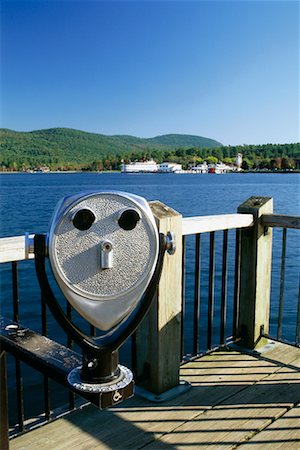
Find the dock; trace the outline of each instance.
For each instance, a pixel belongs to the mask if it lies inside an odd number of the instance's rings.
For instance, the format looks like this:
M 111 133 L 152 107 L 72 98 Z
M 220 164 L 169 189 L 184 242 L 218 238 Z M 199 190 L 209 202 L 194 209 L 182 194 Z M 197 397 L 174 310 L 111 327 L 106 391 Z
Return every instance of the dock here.
M 236 449 L 300 449 L 300 348 L 272 341 L 260 351 L 249 352 L 240 351 L 236 348 L 228 348 L 207 354 L 181 366 L 180 374 L 182 379 L 191 383 L 191 390 L 168 402 L 154 403 L 135 396 L 120 405 L 104 411 L 100 411 L 91 405 L 12 440 L 9 447 L 16 450 L 105 449 L 135 450 L 140 449 Z
M 80 450 L 103 449 L 119 450 L 202 449 L 300 449 L 300 293 L 295 275 L 293 290 L 284 290 L 286 275 L 297 262 L 287 251 L 296 231 L 300 229 L 300 217 L 274 214 L 272 197 L 250 197 L 239 206 L 236 213 L 210 216 L 185 217 L 160 201 L 149 202 L 159 232 L 169 240 L 160 278 L 153 291 L 154 302 L 127 342 L 128 364 L 134 376 L 136 394 L 130 398 L 132 391 L 121 399 L 109 395 L 110 403 L 100 403 L 102 395 L 79 391 L 68 379 L 71 369 L 77 368 L 84 360 L 74 347 L 75 337 L 67 330 L 63 336 L 52 339 L 49 316 L 42 284 L 35 303 L 41 324 L 31 329 L 30 317 L 23 324 L 24 308 L 31 293 L 19 289 L 19 272 L 24 270 L 22 262 L 40 269 L 41 253 L 32 252 L 34 235 L 0 238 L 0 264 L 11 264 L 12 298 L 7 300 L 7 318 L 3 318 L 0 360 L 1 450 Z M 32 413 L 30 407 L 35 398 L 34 386 L 28 387 L 22 364 L 27 364 L 33 372 L 43 374 L 39 388 L 43 390 L 43 398 Z M 68 404 L 60 405 L 58 411 L 52 403 L 57 387 L 50 379 L 60 383 L 66 390 Z M 281 256 L 273 250 L 273 242 L 281 238 Z M 97 330 L 91 325 L 88 338 L 96 342 Z M 72 320 L 72 307 L 66 304 L 66 317 Z M 14 364 L 6 363 L 6 354 L 14 358 Z M 272 280 L 277 282 L 271 298 Z M 175 391 L 181 395 L 170 396 Z

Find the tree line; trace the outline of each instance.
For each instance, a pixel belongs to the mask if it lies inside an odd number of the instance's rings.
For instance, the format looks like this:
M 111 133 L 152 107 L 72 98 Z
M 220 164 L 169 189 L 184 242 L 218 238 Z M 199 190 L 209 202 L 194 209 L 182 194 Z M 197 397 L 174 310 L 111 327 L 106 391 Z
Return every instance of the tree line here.
M 193 165 L 199 164 L 205 161 L 209 164 L 221 161 L 227 164 L 235 164 L 236 153 L 241 153 L 243 157 L 242 169 L 247 170 L 267 169 L 272 170 L 300 170 L 300 142 L 291 144 L 275 144 L 253 145 L 208 147 L 202 148 L 198 147 L 160 148 L 143 147 L 138 145 L 115 153 L 109 152 L 97 156 L 96 152 L 91 152 L 84 148 L 79 152 L 77 148 L 73 153 L 68 149 L 65 153 L 63 146 L 54 152 L 47 144 L 44 148 L 36 148 L 30 149 L 18 147 L 18 151 L 13 152 L 7 151 L 1 152 L 0 166 L 2 171 L 28 171 L 45 165 L 51 170 L 70 170 L 89 171 L 120 170 L 122 162 L 127 163 L 134 161 L 144 161 L 152 158 L 158 163 L 165 161 L 179 163 L 186 169 Z

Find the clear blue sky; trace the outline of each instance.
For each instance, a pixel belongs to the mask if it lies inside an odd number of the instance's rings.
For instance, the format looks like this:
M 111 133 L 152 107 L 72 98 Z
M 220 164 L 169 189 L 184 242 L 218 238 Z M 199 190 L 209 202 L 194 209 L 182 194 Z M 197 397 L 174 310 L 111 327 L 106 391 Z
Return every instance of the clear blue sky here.
M 1 126 L 17 130 L 30 130 L 54 127 L 68 127 L 105 134 L 130 134 L 142 137 L 149 137 L 169 133 L 182 133 L 200 135 L 216 139 L 225 144 L 287 143 L 299 141 L 299 1 L 164 1 L 66 1 L 2 1 L 1 85 L 2 111 Z

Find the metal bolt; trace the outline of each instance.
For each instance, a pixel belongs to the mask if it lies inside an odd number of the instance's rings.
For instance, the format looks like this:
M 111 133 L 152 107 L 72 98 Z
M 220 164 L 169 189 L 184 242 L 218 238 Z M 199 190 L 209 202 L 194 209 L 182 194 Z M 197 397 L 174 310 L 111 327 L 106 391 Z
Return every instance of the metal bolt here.
M 255 206 L 259 206 L 261 203 L 261 199 L 257 198 L 255 200 L 254 198 L 253 205 Z
M 92 359 L 94 360 L 89 361 L 87 365 L 88 369 L 92 370 L 97 366 L 97 362 L 96 359 Z
M 169 231 L 166 236 L 166 250 L 170 255 L 174 255 L 176 251 L 176 242 L 175 235 L 173 231 Z
M 113 401 L 115 402 L 119 401 L 122 397 L 122 394 L 118 391 L 116 391 L 113 396 Z
M 9 324 L 11 325 L 7 325 L 5 328 L 6 331 L 16 331 L 19 327 L 18 325 L 14 324 Z

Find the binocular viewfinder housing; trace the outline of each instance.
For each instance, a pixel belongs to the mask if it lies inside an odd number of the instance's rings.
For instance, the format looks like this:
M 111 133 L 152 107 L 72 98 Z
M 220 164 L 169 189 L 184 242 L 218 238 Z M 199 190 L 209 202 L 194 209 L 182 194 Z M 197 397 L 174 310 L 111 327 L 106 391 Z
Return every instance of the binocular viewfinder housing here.
M 75 309 L 93 325 L 105 331 L 113 327 L 134 309 L 147 287 L 153 275 L 158 255 L 158 231 L 151 211 L 147 202 L 142 198 L 134 195 L 117 192 L 92 192 L 78 194 L 64 198 L 58 206 L 54 214 L 48 236 L 48 249 L 51 266 L 57 282 L 65 296 Z

